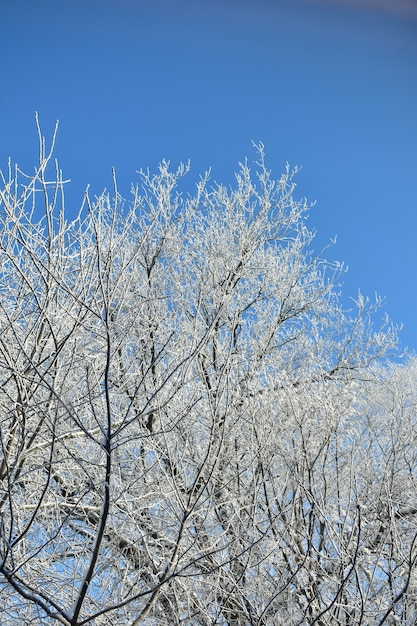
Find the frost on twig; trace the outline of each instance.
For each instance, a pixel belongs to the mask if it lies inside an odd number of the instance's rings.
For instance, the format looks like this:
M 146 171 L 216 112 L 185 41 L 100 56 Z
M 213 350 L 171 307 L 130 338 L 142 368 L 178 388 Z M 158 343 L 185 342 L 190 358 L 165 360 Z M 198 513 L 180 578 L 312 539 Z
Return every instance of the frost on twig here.
M 171 169 L 165 160 L 155 174 L 143 170 L 128 202 L 122 199 L 114 174 L 114 190 L 91 199 L 88 188 L 78 217 L 70 219 L 64 204 L 65 182 L 51 150 L 47 148 L 40 131 L 39 163 L 30 177 L 11 167 L 0 188 L 0 618 L 2 624 L 188 624 L 192 625 L 375 624 L 394 619 L 410 626 L 416 622 L 415 582 L 416 365 L 413 360 L 401 366 L 390 365 L 386 358 L 396 350 L 397 330 L 385 319 L 378 325 L 379 305 L 359 296 L 354 312 L 343 311 L 336 289 L 343 267 L 313 252 L 314 238 L 306 223 L 308 203 L 297 200 L 293 171 L 289 168 L 276 180 L 266 166 L 262 145 L 253 168 L 244 160 L 231 187 L 209 182 L 209 174 L 200 179 L 194 194 L 187 194 L 182 180 L 190 166 Z

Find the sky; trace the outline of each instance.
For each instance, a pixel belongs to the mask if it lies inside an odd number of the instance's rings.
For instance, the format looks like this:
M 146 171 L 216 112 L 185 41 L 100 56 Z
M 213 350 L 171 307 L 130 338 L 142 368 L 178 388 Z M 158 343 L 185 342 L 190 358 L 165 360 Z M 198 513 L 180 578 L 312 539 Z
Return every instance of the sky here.
M 314 202 L 307 224 L 318 233 L 313 247 L 318 251 L 337 236 L 337 243 L 325 252 L 328 258 L 343 261 L 349 269 L 340 288 L 344 305 L 349 309 L 359 290 L 373 299 L 375 292 L 385 298 L 384 310 L 395 324 L 402 324 L 401 345 L 417 351 L 416 235 L 417 227 L 417 0 L 106 0 L 2 0 L 0 28 L 2 75 L 0 106 L 0 168 L 5 170 L 9 156 L 26 171 L 33 171 L 38 149 L 34 114 L 37 110 L 43 132 L 49 139 L 57 118 L 60 122 L 55 154 L 69 183 L 67 190 L 67 210 L 77 212 L 87 183 L 93 196 L 112 186 L 111 168 L 115 166 L 120 192 L 127 197 L 140 168 L 155 169 L 163 157 L 175 165 L 191 160 L 190 188 L 209 167 L 212 180 L 232 185 L 239 161 L 256 159 L 251 142 L 264 142 L 268 165 L 278 179 L 287 162 L 302 168 L 297 177 L 296 197 Z

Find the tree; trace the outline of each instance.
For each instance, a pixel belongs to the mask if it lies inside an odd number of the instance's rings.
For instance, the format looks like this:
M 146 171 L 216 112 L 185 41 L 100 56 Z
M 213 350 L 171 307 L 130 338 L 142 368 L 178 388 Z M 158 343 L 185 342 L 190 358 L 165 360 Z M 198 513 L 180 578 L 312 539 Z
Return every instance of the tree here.
M 87 192 L 79 215 L 71 222 L 64 208 L 64 182 L 57 164 L 52 183 L 46 178 L 53 159 L 40 133 L 40 161 L 34 175 L 26 178 L 17 167 L 2 178 L 0 242 L 0 437 L 0 622 L 6 624 L 124 625 L 191 624 L 195 625 L 350 624 L 415 623 L 417 612 L 415 589 L 416 528 L 415 473 L 415 363 L 390 367 L 383 358 L 396 347 L 397 333 L 387 319 L 376 332 L 371 324 L 376 306 L 359 296 L 354 315 L 343 310 L 335 286 L 342 268 L 311 252 L 313 236 L 304 223 L 308 204 L 294 200 L 293 174 L 289 167 L 277 182 L 266 168 L 262 145 L 254 176 L 246 162 L 241 165 L 233 188 L 210 184 L 207 176 L 201 179 L 194 195 L 184 196 L 177 190 L 188 168 L 182 165 L 174 173 L 164 160 L 155 176 L 144 171 L 127 204 L 116 189 L 92 200 Z

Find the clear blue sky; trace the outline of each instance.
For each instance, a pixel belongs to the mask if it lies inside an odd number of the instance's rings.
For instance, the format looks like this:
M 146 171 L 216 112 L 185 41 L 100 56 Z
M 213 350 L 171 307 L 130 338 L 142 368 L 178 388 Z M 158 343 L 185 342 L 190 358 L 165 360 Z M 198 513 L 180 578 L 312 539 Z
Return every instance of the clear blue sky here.
M 402 343 L 417 350 L 416 294 L 417 242 L 417 0 L 148 0 L 2 0 L 0 12 L 2 75 L 0 107 L 0 165 L 4 169 L 9 155 L 25 169 L 35 165 L 37 150 L 34 111 L 38 111 L 44 132 L 49 137 L 56 118 L 61 120 L 56 152 L 65 176 L 71 178 L 68 209 L 76 211 L 88 182 L 94 194 L 111 185 L 111 167 L 116 166 L 120 191 L 126 196 L 139 168 L 155 167 L 164 156 L 174 164 L 191 159 L 190 185 L 211 165 L 213 179 L 231 184 L 238 161 L 253 157 L 251 141 L 264 141 L 269 165 L 278 177 L 287 161 L 303 168 L 298 177 L 298 195 L 317 202 L 310 215 L 310 226 L 318 230 L 317 250 L 337 234 L 337 244 L 327 255 L 344 261 L 350 267 L 342 288 L 344 303 L 359 290 L 372 297 L 375 291 L 386 298 L 386 310 L 394 322 L 404 324 Z

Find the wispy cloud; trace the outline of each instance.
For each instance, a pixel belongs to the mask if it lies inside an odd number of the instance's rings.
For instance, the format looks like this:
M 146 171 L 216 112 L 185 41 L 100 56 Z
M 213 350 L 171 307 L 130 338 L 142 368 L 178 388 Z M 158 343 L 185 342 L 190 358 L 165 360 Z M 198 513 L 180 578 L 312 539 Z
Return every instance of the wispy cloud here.
M 373 10 L 383 12 L 388 12 L 400 16 L 417 19 L 417 0 L 307 0 L 310 2 L 318 4 L 326 4 L 336 6 L 350 6 L 359 9 Z

